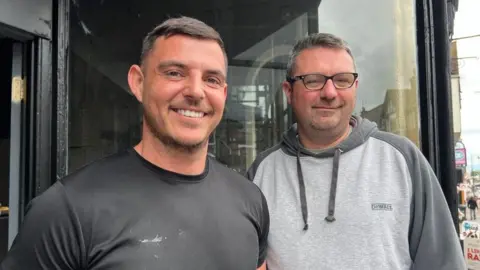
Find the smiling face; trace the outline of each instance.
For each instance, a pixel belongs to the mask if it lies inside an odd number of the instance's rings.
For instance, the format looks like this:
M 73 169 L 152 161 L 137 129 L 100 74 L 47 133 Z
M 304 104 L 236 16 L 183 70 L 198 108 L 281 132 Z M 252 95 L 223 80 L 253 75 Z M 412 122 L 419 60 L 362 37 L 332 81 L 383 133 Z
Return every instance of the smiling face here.
M 351 87 L 346 89 L 336 89 L 332 80 L 328 80 L 325 85 L 321 90 L 313 91 L 308 91 L 302 81 L 298 80 L 291 84 L 288 82 L 283 82 L 283 89 L 295 113 L 299 127 L 303 132 L 312 133 L 319 131 L 330 133 L 336 135 L 342 134 L 348 127 L 351 116 L 355 106 L 355 100 L 358 81 L 355 81 Z M 344 49 L 315 47 L 304 50 L 297 56 L 293 76 L 302 76 L 302 75 L 319 73 L 327 76 L 331 76 L 342 73 L 354 73 L 355 69 L 353 59 Z
M 190 151 L 206 146 L 209 136 L 219 123 L 223 114 L 227 91 L 226 80 L 226 60 L 223 52 L 217 41 L 198 39 L 183 35 L 173 35 L 167 38 L 161 37 L 156 40 L 153 48 L 147 56 L 141 68 L 135 65 L 129 70 L 129 83 L 132 91 L 143 106 L 144 112 L 144 131 L 155 137 L 164 145 Z

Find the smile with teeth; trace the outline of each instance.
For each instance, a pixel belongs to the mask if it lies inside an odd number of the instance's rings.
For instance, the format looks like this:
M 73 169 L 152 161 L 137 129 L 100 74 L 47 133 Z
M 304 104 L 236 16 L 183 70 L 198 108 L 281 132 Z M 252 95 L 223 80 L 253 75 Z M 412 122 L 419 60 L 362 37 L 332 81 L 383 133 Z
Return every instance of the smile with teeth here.
M 177 109 L 176 112 L 184 116 L 194 118 L 200 118 L 204 116 L 205 116 L 205 114 L 204 112 L 190 111 L 192 110 Z

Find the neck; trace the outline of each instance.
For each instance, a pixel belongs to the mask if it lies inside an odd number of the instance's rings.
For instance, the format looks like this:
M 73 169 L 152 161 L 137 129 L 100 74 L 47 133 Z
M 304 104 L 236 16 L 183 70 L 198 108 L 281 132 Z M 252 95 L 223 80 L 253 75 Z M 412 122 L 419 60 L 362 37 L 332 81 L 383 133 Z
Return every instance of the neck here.
M 350 131 L 350 127 L 349 123 L 346 127 L 342 127 L 339 131 L 333 132 L 330 130 L 321 131 L 317 130 L 304 131 L 306 130 L 304 128 L 298 127 L 298 134 L 300 142 L 306 149 L 317 150 L 321 150 L 330 148 L 335 146 L 339 144 L 349 135 Z
M 200 175 L 205 169 L 208 148 L 208 144 L 194 151 L 182 151 L 164 144 L 159 140 L 153 136 L 145 135 L 142 139 L 134 148 L 141 156 L 151 163 L 163 169 L 173 172 L 186 175 Z

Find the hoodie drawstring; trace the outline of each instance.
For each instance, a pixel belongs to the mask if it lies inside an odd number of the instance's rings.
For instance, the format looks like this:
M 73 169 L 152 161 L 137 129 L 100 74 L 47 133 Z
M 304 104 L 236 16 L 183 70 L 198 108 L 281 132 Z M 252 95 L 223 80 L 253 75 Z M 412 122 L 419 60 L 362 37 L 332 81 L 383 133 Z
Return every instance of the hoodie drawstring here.
M 300 160 L 300 153 L 301 152 L 297 151 L 297 174 L 299 182 L 300 199 L 302 215 L 304 223 L 304 227 L 303 229 L 304 231 L 308 230 L 308 211 L 305 192 L 305 185 L 302 172 Z
M 337 148 L 335 151 L 334 155 L 333 164 L 332 175 L 330 192 L 328 210 L 328 216 L 324 219 L 328 222 L 334 222 L 335 220 L 334 214 L 335 212 L 335 205 L 336 193 L 338 178 L 339 161 L 341 152 L 341 149 Z
M 334 216 L 335 210 L 335 205 L 336 193 L 338 178 L 339 161 L 342 150 L 338 148 L 336 148 L 334 153 L 332 174 L 331 185 L 329 199 L 328 210 L 328 214 L 324 219 L 328 222 L 333 222 L 336 220 Z M 306 197 L 305 192 L 305 184 L 301 167 L 300 158 L 300 151 L 297 151 L 297 174 L 299 182 L 299 188 L 301 207 L 304 224 L 304 231 L 308 230 L 309 225 L 308 222 L 308 211 Z

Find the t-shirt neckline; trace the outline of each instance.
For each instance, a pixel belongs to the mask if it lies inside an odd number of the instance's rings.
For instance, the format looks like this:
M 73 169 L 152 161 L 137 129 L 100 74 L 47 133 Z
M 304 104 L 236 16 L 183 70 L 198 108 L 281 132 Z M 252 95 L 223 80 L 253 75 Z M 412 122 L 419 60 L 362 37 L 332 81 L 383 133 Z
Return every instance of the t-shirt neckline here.
M 160 167 L 154 164 L 147 160 L 137 152 L 134 148 L 130 148 L 128 152 L 142 163 L 146 167 L 161 177 L 170 182 L 176 182 L 193 183 L 200 182 L 208 175 L 209 169 L 209 158 L 207 155 L 205 167 L 204 171 L 200 174 L 196 175 L 190 175 L 182 174 L 170 171 Z

